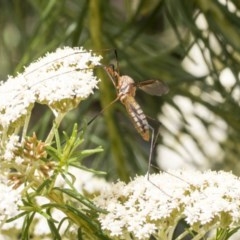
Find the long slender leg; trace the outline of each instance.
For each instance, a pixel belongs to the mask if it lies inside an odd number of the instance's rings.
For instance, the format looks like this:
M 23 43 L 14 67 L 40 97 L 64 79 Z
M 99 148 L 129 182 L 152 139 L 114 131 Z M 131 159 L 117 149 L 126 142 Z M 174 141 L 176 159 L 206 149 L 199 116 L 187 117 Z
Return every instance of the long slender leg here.
M 152 161 L 153 151 L 156 145 L 156 142 L 160 133 L 159 127 L 157 133 L 155 136 L 155 131 L 153 127 L 150 124 L 149 126 L 149 130 L 150 128 L 152 135 L 151 133 L 150 149 L 149 153 L 148 166 L 147 179 L 151 184 L 157 188 L 163 193 L 170 197 L 172 196 L 170 195 L 163 190 L 152 181 L 151 182 L 150 175 L 150 170 L 153 165 L 152 166 Z M 161 171 L 166 173 L 173 177 L 190 185 L 191 185 L 191 183 L 167 171 L 163 170 L 161 170 Z M 154 167 L 156 167 L 155 165 Z
M 150 125 L 149 126 L 149 130 L 150 128 L 152 135 L 151 133 L 150 148 L 148 163 L 147 179 L 149 180 L 150 170 L 152 163 L 152 156 L 155 143 L 154 145 L 155 142 L 156 144 L 156 139 L 154 142 L 154 134 L 155 136 L 154 132 L 155 132 L 153 127 Z
M 115 99 L 108 105 L 99 112 L 89 121 L 88 120 L 87 126 L 88 126 L 102 113 L 113 104 L 120 99 L 119 98 L 118 96 L 116 99 Z
M 151 143 L 150 149 L 148 163 L 148 172 L 147 177 L 149 180 L 150 169 L 152 165 L 152 159 L 153 151 L 156 145 L 157 140 L 160 133 L 160 127 L 161 123 L 155 119 L 152 118 L 148 116 L 145 116 L 152 121 L 153 121 L 158 124 L 156 137 L 155 135 L 155 131 L 154 127 L 149 124 L 148 123 L 149 127 L 149 128 L 151 132 L 151 136 L 150 145 Z
M 152 135 L 151 133 L 150 149 L 148 162 L 148 166 L 147 179 L 151 184 L 157 188 L 163 193 L 170 197 L 172 197 L 169 194 L 164 191 L 158 186 L 153 182 L 151 181 L 150 176 L 150 169 L 152 165 L 152 158 L 153 150 L 155 146 L 156 142 L 157 139 L 154 139 L 158 137 L 159 133 L 159 129 L 157 134 L 156 137 L 155 137 L 155 133 L 154 129 L 150 124 L 149 126 L 149 130 L 150 128 Z

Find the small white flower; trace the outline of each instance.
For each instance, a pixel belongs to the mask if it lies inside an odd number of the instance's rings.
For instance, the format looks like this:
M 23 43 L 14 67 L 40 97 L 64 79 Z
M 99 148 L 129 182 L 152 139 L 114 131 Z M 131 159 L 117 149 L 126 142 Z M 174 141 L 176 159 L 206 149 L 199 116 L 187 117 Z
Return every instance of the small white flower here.
M 66 47 L 58 50 L 56 52 L 48 54 L 43 58 L 38 61 L 33 63 L 25 69 L 24 75 L 27 82 L 29 82 L 30 87 L 36 97 L 36 101 L 40 103 L 47 104 L 52 106 L 56 102 L 66 99 L 78 99 L 78 102 L 83 99 L 89 96 L 97 86 L 98 80 L 93 74 L 93 67 L 100 64 L 101 57 L 93 55 L 92 53 L 81 48 L 74 48 Z
M 198 234 L 206 233 L 214 228 L 221 227 L 233 228 L 237 227 L 240 221 L 240 179 L 230 173 L 209 171 L 202 173 L 198 171 L 174 171 L 167 173 L 152 175 L 150 177 L 152 183 L 149 182 L 146 177 L 137 177 L 127 185 L 121 182 L 116 183 L 106 190 L 102 189 L 102 194 L 96 197 L 94 201 L 98 207 L 107 210 L 107 214 L 100 214 L 99 219 L 101 223 L 102 229 L 112 237 L 123 238 L 127 234 L 137 239 L 149 239 L 152 235 L 158 239 L 172 239 L 172 234 L 180 219 L 184 219 L 194 231 Z
M 7 185 L 6 182 L 1 180 L 0 185 L 0 223 L 1 229 L 8 229 L 14 227 L 20 227 L 22 223 L 22 219 L 18 219 L 12 222 L 6 223 L 5 222 L 6 220 L 15 216 L 19 214 L 20 212 L 19 208 L 17 207 L 22 204 L 21 199 L 21 192 L 20 188 L 16 189 L 14 189 L 10 186 Z
M 12 135 L 8 138 L 8 142 L 6 143 L 5 150 L 3 155 L 3 159 L 7 161 L 11 161 L 15 156 L 14 152 L 17 148 L 19 145 L 19 136 L 17 135 Z
M 27 114 L 27 113 L 31 108 L 35 100 L 33 92 L 29 91 L 29 89 L 27 88 L 25 80 L 22 74 L 19 74 L 16 78 L 10 77 L 9 78 L 6 82 L 2 82 L 0 86 L 0 125 L 4 128 L 8 128 L 9 124 L 15 122 L 19 119 Z
M 11 77 L 5 82 L 0 82 L 0 125 L 4 128 L 8 128 L 12 123 L 21 122 L 18 124 L 22 125 L 21 119 L 25 117 L 31 110 L 35 102 L 48 105 L 55 111 L 65 112 L 76 106 L 82 100 L 89 96 L 97 86 L 99 80 L 93 75 L 93 67 L 100 64 L 101 57 L 94 55 L 91 51 L 87 51 L 82 48 L 76 48 L 64 47 L 66 48 L 57 49 L 56 52 L 46 54 L 46 56 L 33 63 L 26 67 L 24 72 L 15 77 Z

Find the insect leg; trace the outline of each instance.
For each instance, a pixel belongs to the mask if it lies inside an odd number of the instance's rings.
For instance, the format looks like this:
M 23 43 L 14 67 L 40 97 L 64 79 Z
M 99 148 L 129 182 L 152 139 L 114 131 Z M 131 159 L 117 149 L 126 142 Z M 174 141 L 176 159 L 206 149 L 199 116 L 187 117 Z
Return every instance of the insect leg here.
M 148 163 L 147 179 L 149 180 L 150 170 L 152 163 L 152 157 L 154 146 L 152 145 L 155 145 L 156 141 L 156 139 L 154 142 L 154 134 L 155 136 L 154 132 L 155 134 L 154 128 L 150 125 L 149 124 L 149 129 L 150 129 L 152 134 L 151 134 L 150 149 Z
M 105 67 L 107 66 L 103 67 L 103 68 L 107 74 L 108 76 L 111 80 L 115 88 L 116 90 L 117 88 L 117 84 L 116 79 L 113 78 L 116 76 L 114 76 L 116 72 L 114 69 L 114 66 L 112 65 L 109 67 Z
M 169 197 L 171 197 L 168 193 L 163 190 L 152 181 L 151 182 L 150 175 L 150 169 L 152 165 L 152 158 L 153 150 L 155 146 L 156 142 L 157 139 L 159 134 L 159 129 L 158 132 L 155 138 L 155 132 L 154 128 L 150 125 L 149 124 L 149 128 L 152 134 L 151 133 L 150 150 L 148 162 L 148 166 L 147 179 L 150 183 L 161 191 L 161 192 Z
M 156 143 L 160 133 L 160 129 L 158 126 L 157 133 L 155 136 L 155 131 L 154 127 L 149 124 L 148 124 L 149 126 L 150 132 L 151 130 L 150 146 L 149 156 L 148 163 L 148 167 L 147 178 L 149 181 L 150 170 L 153 165 L 152 166 L 152 161 L 153 151 L 156 145 Z
M 156 145 L 156 142 L 160 133 L 160 128 L 158 127 L 157 133 L 155 136 L 155 128 L 149 124 L 149 128 L 151 132 L 150 150 L 149 154 L 148 165 L 147 179 L 151 184 L 157 188 L 163 193 L 169 197 L 171 197 L 171 195 L 169 194 L 152 181 L 150 177 L 150 171 L 151 167 L 155 167 L 156 168 L 162 172 L 163 172 L 179 180 L 184 182 L 190 186 L 193 185 L 188 181 L 187 181 L 180 177 L 168 171 L 164 170 L 161 169 L 161 170 L 157 167 L 152 165 L 152 161 L 153 151 Z M 148 117 L 156 122 L 161 123 L 157 121 L 156 120 L 149 117 Z
M 87 126 L 88 126 L 101 114 L 108 108 L 117 101 L 119 100 L 119 97 L 118 97 L 115 99 L 109 104 L 94 116 L 91 120 L 87 122 Z
M 160 130 L 161 122 L 147 115 L 146 115 L 148 122 L 149 128 L 152 134 L 151 133 L 150 144 L 151 144 L 150 149 L 149 157 L 148 168 L 148 174 L 150 174 L 150 168 L 155 165 L 152 165 L 152 158 L 153 152 L 155 148 L 160 132 Z M 149 123 L 149 119 L 151 123 L 150 125 Z M 157 131 L 156 134 L 155 136 L 155 131 Z

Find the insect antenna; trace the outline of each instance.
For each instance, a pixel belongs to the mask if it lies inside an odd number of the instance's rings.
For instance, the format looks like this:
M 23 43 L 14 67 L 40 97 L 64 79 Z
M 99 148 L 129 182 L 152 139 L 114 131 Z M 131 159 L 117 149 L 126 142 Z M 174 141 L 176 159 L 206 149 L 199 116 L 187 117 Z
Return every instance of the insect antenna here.
M 103 69 L 111 80 L 115 88 L 117 88 L 116 82 L 109 70 L 110 68 L 111 70 L 112 74 L 113 73 L 117 72 L 115 70 L 114 64 L 111 64 L 107 67 L 103 65 L 98 66 L 98 67 Z M 88 126 L 100 115 L 107 109 L 113 105 L 113 104 L 119 100 L 119 96 L 116 97 L 116 98 L 100 111 L 89 121 L 87 122 L 87 126 Z M 117 51 L 115 48 L 114 51 L 116 59 L 117 59 Z M 119 68 L 118 60 L 117 62 L 116 60 L 117 64 L 117 68 Z
M 120 70 L 118 58 L 117 50 L 115 48 L 114 51 L 115 57 L 117 69 L 118 74 L 120 75 Z

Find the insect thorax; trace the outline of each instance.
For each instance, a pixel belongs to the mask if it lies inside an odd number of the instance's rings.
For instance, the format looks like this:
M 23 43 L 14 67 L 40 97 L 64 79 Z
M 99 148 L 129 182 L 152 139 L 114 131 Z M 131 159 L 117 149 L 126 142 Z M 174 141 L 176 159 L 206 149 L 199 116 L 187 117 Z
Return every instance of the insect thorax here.
M 134 85 L 134 80 L 130 77 L 126 75 L 122 75 L 124 76 L 119 77 L 118 82 L 118 93 L 120 97 L 120 99 L 123 103 L 126 97 L 130 96 L 134 97 L 135 95 L 136 87 Z

